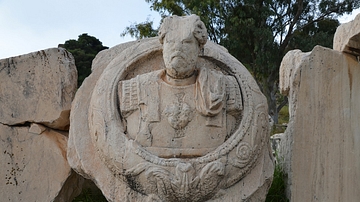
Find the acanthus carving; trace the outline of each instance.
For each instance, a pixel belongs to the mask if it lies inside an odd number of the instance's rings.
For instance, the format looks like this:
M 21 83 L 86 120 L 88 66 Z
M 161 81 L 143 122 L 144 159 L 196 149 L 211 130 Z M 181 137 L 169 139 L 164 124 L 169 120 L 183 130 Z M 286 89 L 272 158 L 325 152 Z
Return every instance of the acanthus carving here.
M 174 103 L 167 106 L 163 112 L 163 113 L 167 118 L 168 122 L 171 126 L 171 127 L 175 129 L 175 136 L 173 137 L 177 138 L 184 137 L 185 134 L 183 130 L 192 119 L 193 117 L 193 110 L 188 104 L 183 101 L 184 97 L 184 93 L 180 93 L 175 95 L 177 97 L 177 101 Z
M 206 166 L 201 169 L 200 173 L 197 174 L 192 164 L 183 162 L 177 164 L 174 174 L 159 166 L 155 166 L 149 163 L 143 163 L 128 170 L 125 175 L 131 181 L 143 172 L 148 182 L 146 187 L 142 188 L 145 190 L 138 190 L 158 196 L 162 201 L 203 201 L 212 198 L 217 192 L 219 188 L 219 184 L 225 173 L 225 165 L 219 161 L 215 161 L 206 165 Z

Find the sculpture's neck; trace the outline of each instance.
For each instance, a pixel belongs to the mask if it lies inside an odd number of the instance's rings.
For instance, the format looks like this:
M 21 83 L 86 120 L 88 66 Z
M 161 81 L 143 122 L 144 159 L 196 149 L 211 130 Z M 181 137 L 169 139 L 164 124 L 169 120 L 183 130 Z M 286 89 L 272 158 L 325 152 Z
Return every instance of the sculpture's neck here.
M 170 75 L 166 74 L 165 73 L 164 80 L 165 82 L 171 85 L 178 86 L 182 86 L 194 84 L 196 81 L 197 74 L 195 70 L 194 73 L 188 77 L 186 78 L 180 78 L 182 79 L 171 77 Z

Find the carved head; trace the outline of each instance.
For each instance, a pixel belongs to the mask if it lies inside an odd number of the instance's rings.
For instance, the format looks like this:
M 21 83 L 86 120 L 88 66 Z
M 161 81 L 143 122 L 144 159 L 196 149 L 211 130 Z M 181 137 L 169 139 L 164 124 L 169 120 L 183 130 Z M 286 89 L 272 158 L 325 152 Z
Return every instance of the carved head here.
M 197 59 L 200 51 L 206 43 L 208 35 L 206 28 L 204 24 L 199 17 L 195 15 L 181 17 L 179 16 L 172 16 L 165 18 L 160 28 L 159 33 L 160 41 L 163 45 L 163 56 L 166 68 L 166 73 L 171 77 L 179 79 L 187 78 L 193 75 L 194 71 L 195 71 Z

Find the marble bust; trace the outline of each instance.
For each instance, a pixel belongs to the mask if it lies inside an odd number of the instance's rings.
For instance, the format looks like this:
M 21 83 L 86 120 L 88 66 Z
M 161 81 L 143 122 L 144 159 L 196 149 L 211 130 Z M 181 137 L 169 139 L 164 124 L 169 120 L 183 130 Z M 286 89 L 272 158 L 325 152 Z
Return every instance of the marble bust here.
M 102 191 L 109 201 L 191 201 L 195 202 L 206 201 L 220 202 L 225 201 L 264 201 L 272 180 L 274 165 L 269 143 L 269 127 L 266 99 L 251 75 L 242 64 L 228 53 L 226 49 L 207 40 L 207 32 L 204 24 L 197 15 L 180 17 L 172 16 L 165 18 L 160 28 L 158 37 L 121 44 L 110 49 L 100 52 L 93 62 L 92 73 L 84 82 L 76 94 L 72 107 L 68 152 L 69 163 L 74 170 L 85 177 L 93 180 Z
M 160 29 L 160 42 L 163 46 L 163 57 L 165 65 L 165 69 L 143 74 L 129 80 L 121 81 L 118 86 L 121 115 L 125 119 L 127 135 L 139 143 L 151 152 L 161 157 L 167 158 L 174 157 L 201 156 L 221 145 L 232 132 L 240 119 L 242 107 L 242 100 L 239 86 L 233 76 L 226 76 L 220 72 L 210 70 L 205 66 L 197 66 L 198 57 L 207 39 L 207 32 L 205 26 L 198 16 L 193 15 L 185 17 L 173 16 L 165 19 Z

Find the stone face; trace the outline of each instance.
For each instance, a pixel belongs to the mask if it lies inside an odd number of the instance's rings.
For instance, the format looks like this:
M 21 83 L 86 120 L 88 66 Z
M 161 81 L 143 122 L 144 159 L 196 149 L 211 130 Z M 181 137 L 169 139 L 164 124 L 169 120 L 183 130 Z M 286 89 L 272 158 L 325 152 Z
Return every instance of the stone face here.
M 334 50 L 335 50 L 348 53 L 353 55 L 360 56 L 360 15 L 357 15 L 355 19 L 354 20 L 347 23 L 341 24 L 337 29 L 334 36 L 333 46 Z
M 298 51 L 291 51 L 284 57 L 280 71 L 287 71 L 280 73 L 288 76 L 279 77 L 289 83 L 290 88 L 285 85 L 281 86 L 284 93 L 288 90 L 291 113 L 289 125 L 281 142 L 283 149 L 282 156 L 285 160 L 285 170 L 288 175 L 288 195 L 291 201 L 357 201 L 360 197 L 360 127 L 359 123 L 360 117 L 360 80 L 355 78 L 360 78 L 360 65 L 354 56 L 318 46 L 316 46 L 311 53 L 302 53 Z M 292 72 L 290 76 L 288 72 Z M 292 68 L 292 71 L 287 70 Z
M 77 73 L 73 57 L 65 49 L 57 48 L 53 48 L 15 57 L 0 60 L 0 117 L 0 123 L 10 125 L 21 124 L 27 122 L 32 122 L 41 123 L 52 128 L 64 130 L 69 128 L 69 115 L 72 101 L 77 87 L 76 83 L 77 77 Z
M 242 64 L 229 55 L 223 48 L 210 42 L 206 43 L 207 32 L 204 25 L 196 15 L 188 17 L 171 17 L 164 20 L 159 37 L 125 44 L 101 52 L 93 62 L 93 73 L 86 79 L 76 95 L 72 108 L 68 155 L 70 166 L 84 177 L 92 179 L 103 192 L 109 201 L 264 201 L 268 189 L 272 181 L 273 161 L 269 145 L 269 128 L 266 101 L 252 77 Z M 180 30 L 175 24 L 181 24 Z
M 60 133 L 50 129 L 40 130 L 41 133 L 30 132 L 31 129 L 44 127 L 37 124 L 31 124 L 31 126 L 17 126 L 11 127 L 0 124 L 0 146 L 1 150 L 0 157 L 0 162 L 2 162 L 2 166 L 0 170 L 0 177 L 1 189 L 0 196 L 2 201 L 69 201 L 73 198 L 75 194 L 79 194 L 79 190 L 64 190 L 59 194 L 65 182 L 71 180 L 72 182 L 70 187 L 75 187 L 75 184 L 81 183 L 81 178 L 74 174 L 69 178 L 73 171 L 71 169 L 66 158 L 67 138 L 65 132 Z

